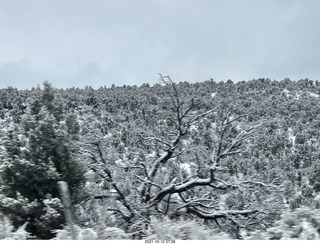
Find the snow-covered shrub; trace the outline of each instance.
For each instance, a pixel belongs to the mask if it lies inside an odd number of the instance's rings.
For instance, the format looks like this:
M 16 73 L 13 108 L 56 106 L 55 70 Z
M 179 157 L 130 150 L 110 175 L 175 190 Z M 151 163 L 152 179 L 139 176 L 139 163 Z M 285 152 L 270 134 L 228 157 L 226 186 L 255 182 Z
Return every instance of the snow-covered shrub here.
M 150 240 L 166 239 L 175 240 L 201 240 L 226 239 L 230 239 L 227 233 L 215 232 L 212 230 L 210 230 L 195 221 L 186 221 L 182 220 L 178 221 L 173 221 L 168 218 L 169 217 L 165 217 L 161 220 L 152 217 L 150 225 L 148 227 L 147 234 L 145 239 Z
M 16 230 L 14 232 L 14 228 L 9 219 L 0 214 L 0 239 L 3 240 L 3 239 L 8 240 L 26 240 L 29 236 L 29 234 L 25 229 L 26 224 L 23 225 Z
M 74 229 L 77 241 L 78 240 L 104 240 L 108 239 L 115 240 L 126 239 L 130 239 L 129 235 L 125 233 L 125 231 L 119 228 L 115 227 L 97 226 L 94 228 L 82 228 L 76 225 L 74 225 Z M 72 238 L 71 234 L 70 229 L 69 227 L 65 227 L 64 229 L 54 231 L 57 233 L 55 238 L 52 239 L 56 240 L 71 240 Z
M 129 239 L 130 239 L 130 237 L 129 235 L 125 233 L 125 231 L 119 228 L 115 227 L 103 227 L 105 228 L 101 228 L 97 231 L 98 233 L 98 239 L 103 240 L 109 239 L 112 240 Z
M 52 239 L 57 240 L 72 240 L 72 237 L 71 232 L 69 226 L 66 226 L 65 228 L 52 231 L 56 233 L 56 237 Z M 73 225 L 73 228 L 77 237 L 78 233 L 82 230 L 81 229 L 79 226 L 75 225 Z
M 84 228 L 86 229 L 81 229 L 78 234 L 77 236 L 77 240 L 96 240 L 98 237 L 97 233 L 91 228 Z
M 247 239 L 275 240 L 290 240 L 294 239 L 299 240 L 320 240 L 320 209 L 313 209 L 306 207 L 301 207 L 292 212 L 287 212 L 282 215 L 280 221 L 278 221 L 274 227 L 269 228 L 265 231 L 257 231 L 251 234 L 251 236 Z

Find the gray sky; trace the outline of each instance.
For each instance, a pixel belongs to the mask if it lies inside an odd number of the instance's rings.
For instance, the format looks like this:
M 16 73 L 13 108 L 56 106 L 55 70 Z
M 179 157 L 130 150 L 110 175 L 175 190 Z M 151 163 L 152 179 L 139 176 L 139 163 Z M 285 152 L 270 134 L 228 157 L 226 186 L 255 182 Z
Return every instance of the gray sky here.
M 297 80 L 306 78 L 318 80 L 320 76 L 320 0 L 0 0 L 0 88 L 12 86 L 22 89 L 34 87 L 46 80 L 59 88 L 92 86 L 96 88 L 105 85 L 141 84 L 147 82 L 152 84 L 158 81 L 158 73 L 169 75 L 176 82 L 182 81 L 197 82 L 212 78 L 216 81 L 231 79 L 236 82 L 240 80 L 248 80 L 261 77 L 279 80 L 286 78 Z

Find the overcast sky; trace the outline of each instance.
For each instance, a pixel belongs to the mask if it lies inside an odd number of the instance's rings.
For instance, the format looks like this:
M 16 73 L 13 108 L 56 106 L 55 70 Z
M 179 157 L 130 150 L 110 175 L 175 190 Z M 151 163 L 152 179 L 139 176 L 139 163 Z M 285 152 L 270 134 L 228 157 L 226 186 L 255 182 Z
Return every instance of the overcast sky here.
M 227 80 L 239 81 L 265 77 L 271 79 L 281 80 L 287 77 L 296 80 L 307 78 L 316 80 L 320 79 L 320 0 L 315 0 L 0 0 L 0 88 L 11 86 L 21 89 L 34 87 L 46 80 L 59 88 L 92 86 L 96 88 L 101 86 L 142 84 L 147 83 L 153 84 L 158 81 L 158 73 L 169 75 L 176 82 L 182 81 L 197 82 L 212 78 L 216 81 Z

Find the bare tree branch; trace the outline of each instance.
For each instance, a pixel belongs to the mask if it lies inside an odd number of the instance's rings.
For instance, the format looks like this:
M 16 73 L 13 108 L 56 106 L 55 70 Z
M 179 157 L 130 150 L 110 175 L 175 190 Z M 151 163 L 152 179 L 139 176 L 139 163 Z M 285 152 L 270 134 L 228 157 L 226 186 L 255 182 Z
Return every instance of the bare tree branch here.
M 94 145 L 95 145 L 99 155 L 99 157 L 102 162 L 102 169 L 105 174 L 106 172 L 107 178 L 108 176 L 109 181 L 113 187 L 117 192 L 119 195 L 119 200 L 127 209 L 130 213 L 129 219 L 127 219 L 128 221 L 134 216 L 134 212 L 135 212 L 127 202 L 127 201 L 124 195 L 115 182 L 113 178 L 112 174 L 108 168 L 106 167 L 107 163 L 106 163 L 102 153 L 102 151 L 100 147 L 100 141 L 92 143 Z M 98 172 L 98 173 L 101 177 L 105 178 L 102 174 Z M 97 172 L 97 171 L 95 168 L 94 170 Z M 95 167 L 91 167 L 92 169 Z M 97 163 L 99 162 L 97 161 L 96 161 Z
M 233 210 L 219 211 L 215 211 L 211 213 L 204 213 L 192 207 L 187 207 L 187 212 L 194 214 L 200 218 L 209 220 L 210 219 L 215 220 L 213 219 L 222 218 L 226 218 L 231 215 L 242 215 L 246 216 L 250 214 L 253 214 L 259 212 L 258 210 Z
M 199 186 L 210 185 L 214 180 L 214 176 L 212 172 L 211 171 L 211 175 L 209 178 L 205 179 L 197 179 L 191 180 L 185 183 L 181 184 L 173 184 L 163 188 L 156 196 L 151 199 L 151 201 L 153 204 L 157 203 L 163 199 L 166 195 L 176 193 L 180 193 L 195 187 L 195 186 Z
M 153 182 L 149 180 L 144 180 L 139 177 L 140 176 L 135 175 L 136 178 L 140 181 L 149 185 L 152 185 L 157 187 L 161 190 L 163 187 L 164 186 L 160 186 L 160 185 Z

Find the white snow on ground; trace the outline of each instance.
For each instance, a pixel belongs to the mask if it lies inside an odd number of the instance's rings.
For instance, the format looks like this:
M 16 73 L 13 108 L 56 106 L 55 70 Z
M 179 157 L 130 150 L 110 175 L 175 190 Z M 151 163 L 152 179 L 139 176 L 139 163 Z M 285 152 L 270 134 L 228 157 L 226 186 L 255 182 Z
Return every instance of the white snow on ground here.
M 301 96 L 302 95 L 298 92 L 294 92 L 294 94 L 288 90 L 287 89 L 283 89 L 283 93 L 285 93 L 287 97 L 293 97 L 295 99 L 299 99 Z M 319 98 L 320 95 L 312 92 L 308 92 L 308 94 L 312 97 Z
M 195 174 L 195 170 L 196 172 L 197 167 L 196 163 L 192 162 L 184 162 L 186 163 L 181 163 L 179 164 L 180 170 L 184 171 L 188 176 L 196 175 Z
M 146 158 L 153 158 L 157 157 L 157 153 L 154 151 L 152 152 L 146 156 L 148 157 Z
M 191 165 L 188 163 L 182 163 L 181 165 L 180 163 L 180 168 L 184 170 L 187 174 L 191 176 L 192 174 Z
M 310 92 L 309 91 L 309 95 L 313 97 L 318 98 L 319 96 L 320 95 Z
M 117 166 L 121 167 L 125 167 L 126 166 L 122 159 L 118 159 L 114 162 Z
M 286 89 L 283 89 L 283 91 L 288 97 L 290 92 L 290 91 Z
M 103 137 L 106 139 L 112 137 L 112 133 L 108 132 L 108 134 Z
M 294 99 L 299 99 L 300 98 L 300 94 L 295 92 L 294 93 L 286 89 L 283 89 L 283 93 L 285 93 L 287 97 L 292 97 Z
M 216 122 L 212 122 L 214 123 L 211 123 L 212 128 L 215 129 L 217 127 L 217 123 Z
M 217 93 L 211 93 L 211 97 L 215 97 Z
M 191 125 L 190 128 L 192 130 L 196 130 L 197 129 L 196 125 Z

